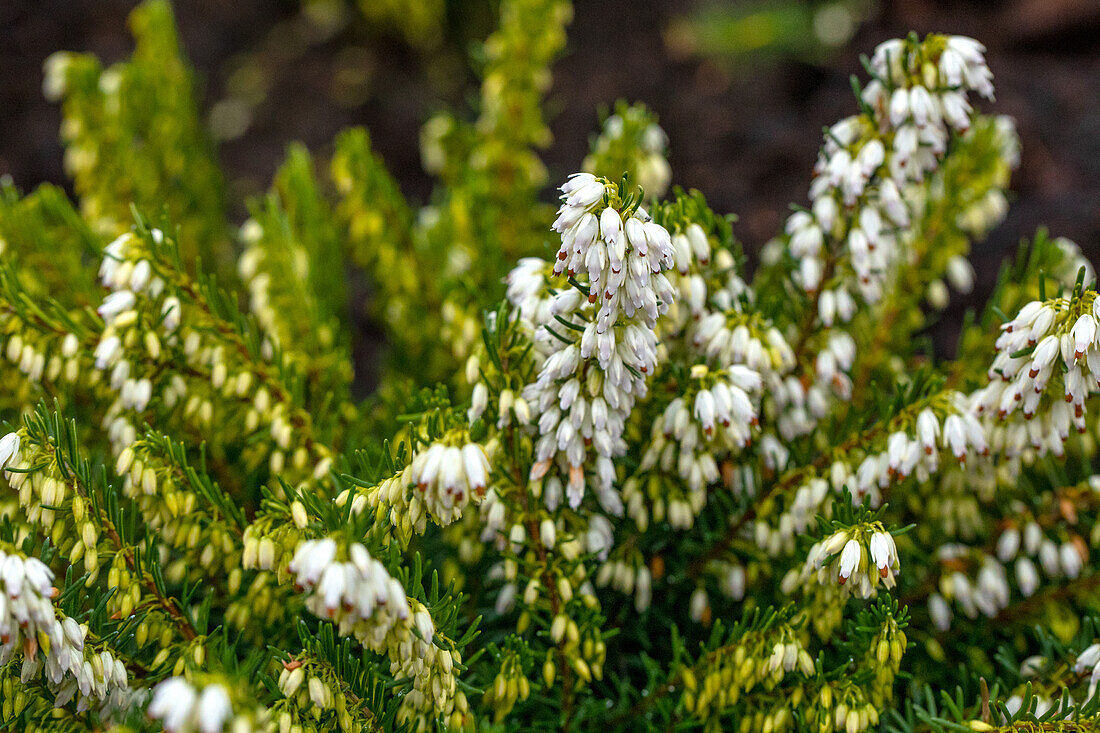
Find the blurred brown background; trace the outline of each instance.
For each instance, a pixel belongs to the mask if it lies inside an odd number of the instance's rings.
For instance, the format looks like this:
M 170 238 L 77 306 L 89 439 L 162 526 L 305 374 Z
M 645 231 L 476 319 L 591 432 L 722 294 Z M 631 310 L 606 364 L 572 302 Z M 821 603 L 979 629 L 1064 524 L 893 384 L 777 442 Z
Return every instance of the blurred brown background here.
M 1015 199 L 1007 221 L 976 249 L 979 300 L 990 289 L 999 261 L 1040 224 L 1077 241 L 1093 262 L 1100 262 L 1100 0 L 1018 0 L 967 2 L 844 0 L 828 2 L 662 2 L 658 0 L 579 0 L 565 56 L 557 63 L 548 108 L 556 141 L 544 156 L 556 181 L 577 167 L 598 120 L 597 108 L 620 98 L 643 102 L 656 111 L 671 140 L 670 160 L 675 183 L 704 190 L 715 209 L 741 215 L 736 231 L 751 254 L 776 231 L 791 201 L 803 202 L 822 127 L 853 111 L 848 76 L 862 72 L 858 58 L 884 39 L 909 32 L 940 31 L 974 36 L 987 45 L 999 96 L 992 110 L 1017 118 L 1024 158 L 1014 181 Z M 367 19 L 353 3 L 279 0 L 176 0 L 174 5 L 187 54 L 197 70 L 204 112 L 221 141 L 219 151 L 237 202 L 265 188 L 288 143 L 297 139 L 325 155 L 337 130 L 362 123 L 408 195 L 423 202 L 431 184 L 419 165 L 417 130 L 433 109 L 443 104 L 463 108 L 477 82 L 467 51 L 494 28 L 495 3 L 490 0 L 448 0 L 440 33 L 429 42 L 409 43 L 400 33 Z M 8 0 L 0 3 L 0 169 L 26 190 L 41 181 L 64 182 L 57 132 L 59 111 L 41 98 L 42 62 L 54 50 L 90 51 L 111 62 L 128 55 L 131 42 L 124 18 L 135 2 L 124 0 Z

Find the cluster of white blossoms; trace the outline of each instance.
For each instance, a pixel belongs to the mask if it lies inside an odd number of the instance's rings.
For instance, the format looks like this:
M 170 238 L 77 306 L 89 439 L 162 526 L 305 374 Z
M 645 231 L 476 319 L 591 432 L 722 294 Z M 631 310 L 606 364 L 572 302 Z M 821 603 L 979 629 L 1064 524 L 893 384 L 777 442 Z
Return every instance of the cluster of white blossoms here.
M 997 419 L 991 421 L 996 428 L 996 447 L 1009 456 L 1018 455 L 1028 448 L 1060 455 L 1071 428 L 1081 432 L 1086 431 L 1085 400 L 1100 387 L 1100 339 L 1098 333 L 1100 302 L 1093 291 L 1086 291 L 1082 296 L 1030 302 L 1021 308 L 1016 317 L 1004 325 L 996 344 L 997 354 L 989 370 L 990 383 L 975 394 L 977 413 Z M 1008 419 L 1014 415 L 1023 415 L 1024 421 Z
M 403 696 L 398 714 L 399 722 L 416 721 L 416 729 L 425 731 L 436 717 L 462 719 L 467 712 L 465 697 L 457 694 L 454 667 L 460 660 L 456 651 L 443 649 L 434 643 L 435 625 L 427 608 L 417 600 L 408 597 L 401 583 L 396 579 L 358 543 L 349 546 L 347 561 L 336 561 L 337 545 L 332 538 L 301 541 L 289 566 L 298 586 L 309 592 L 305 605 L 315 616 L 335 621 L 340 635 L 353 635 L 365 648 L 390 658 L 393 677 L 412 679 L 412 688 Z
M 485 449 L 478 443 L 468 442 L 460 446 L 437 442 L 415 455 L 409 467 L 407 478 L 415 487 L 428 512 L 440 525 L 445 526 L 461 516 L 469 502 L 477 504 L 484 498 L 489 481 L 491 469 Z
M 718 462 L 747 446 L 752 441 L 752 429 L 758 422 L 758 406 L 762 383 L 760 374 L 745 366 L 735 365 L 722 370 L 710 370 L 704 365 L 695 365 L 691 372 L 692 381 L 679 396 L 675 397 L 653 423 L 651 440 L 642 457 L 640 471 L 657 468 L 666 473 L 676 472 L 686 483 L 693 500 L 693 513 L 697 513 L 705 502 L 707 485 L 717 482 L 720 476 Z M 670 512 L 670 521 L 677 524 Z
M 142 692 L 129 689 L 127 672 L 122 662 L 107 651 L 96 652 L 86 643 L 88 628 L 69 617 L 59 618 L 51 601 L 58 592 L 52 586 L 53 572 L 39 560 L 0 550 L 0 664 L 7 664 L 18 652 L 23 655 L 21 679 L 25 684 L 44 672 L 47 684 L 56 696 L 55 705 L 62 706 L 76 698 L 78 710 L 85 711 L 94 708 L 108 715 L 114 711 L 130 709 L 141 700 Z
M 639 319 L 651 328 L 655 326 L 658 315 L 666 311 L 674 296 L 670 281 L 661 273 L 674 264 L 673 246 L 668 230 L 654 222 L 640 206 L 631 211 L 624 206 L 621 210 L 604 202 L 610 188 L 608 183 L 589 174 L 573 174 L 561 188 L 563 202 L 552 228 L 561 234 L 562 240 L 554 267 L 555 275 L 588 273 L 589 301 L 598 304 L 596 332 L 602 334 L 623 315 L 628 319 L 640 312 Z
M 155 687 L 147 711 L 149 718 L 160 721 L 167 733 L 221 733 L 227 723 L 233 719 L 233 710 L 228 690 L 220 683 L 210 683 L 199 690 L 183 677 L 176 676 L 164 680 Z M 229 730 L 235 733 L 243 733 L 252 729 L 243 718 L 240 725 L 231 725 Z
M 967 94 L 992 95 L 991 75 L 983 60 L 981 45 L 969 38 L 931 35 L 925 41 L 891 40 L 879 46 L 870 62 L 874 78 L 862 92 L 866 113 L 843 119 L 827 131 L 809 192 L 810 206 L 791 215 L 785 224 L 785 248 L 797 267 L 794 280 L 815 300 L 816 314 L 826 333 L 850 320 L 859 308 L 856 296 L 868 303 L 876 303 L 905 246 L 903 240 L 921 201 L 921 186 L 939 167 L 950 137 L 968 131 L 973 114 Z M 814 375 L 812 380 L 774 398 L 782 410 L 777 421 L 782 435 L 788 438 L 809 433 L 826 407 L 831 393 L 844 400 L 851 394 L 843 345 L 826 338 L 823 352 L 834 351 L 832 362 L 836 368 Z
M 954 601 L 968 618 L 975 618 L 980 614 L 992 618 L 1008 605 L 1010 598 L 1010 590 L 1007 574 L 1003 565 L 990 556 L 981 553 L 976 559 L 979 565 L 976 577 L 972 579 L 959 569 L 941 576 L 938 593 L 929 596 L 929 611 L 934 624 L 941 629 L 949 628 L 950 613 L 945 600 Z M 950 544 L 937 549 L 937 556 L 941 562 L 952 563 L 966 556 L 969 551 L 968 547 Z
M 67 617 L 62 620 L 55 620 L 48 635 L 50 646 L 48 652 L 34 657 L 24 657 L 21 673 L 22 681 L 27 682 L 43 670 L 49 686 L 56 694 L 55 705 L 61 706 L 76 698 L 78 710 L 84 711 L 94 707 L 109 715 L 115 711 L 127 711 L 140 704 L 146 692 L 129 688 L 128 672 L 122 662 L 107 650 L 97 652 L 85 645 L 88 631 L 87 626 Z
M 685 352 L 693 359 L 703 359 L 711 368 L 746 367 L 757 373 L 764 387 L 762 394 L 769 411 L 778 415 L 776 426 L 779 435 L 787 439 L 803 434 L 823 415 L 827 403 L 818 385 L 811 385 L 810 390 L 792 373 L 796 365 L 795 353 L 778 328 L 751 307 L 756 295 L 737 273 L 733 254 L 726 248 L 712 248 L 710 239 L 700 224 L 693 221 L 684 225 L 680 223 L 673 236 L 677 268 L 669 275 L 680 296 L 669 317 L 663 320 L 670 351 Z M 693 485 L 689 503 L 693 509 L 681 515 L 681 526 L 689 526 L 702 505 L 699 493 Z M 787 460 L 775 451 L 766 450 L 765 460 L 770 468 L 780 468 Z M 781 444 L 773 432 L 761 435 L 761 445 L 769 448 Z M 837 354 L 854 353 L 854 347 L 845 351 L 839 338 L 835 343 Z M 765 408 L 757 403 L 757 412 Z
M 30 651 L 29 657 L 35 656 L 39 636 L 52 631 L 56 620 L 54 608 L 50 600 L 57 592 L 52 588 L 53 572 L 39 560 L 0 550 L 0 578 L 4 591 L 0 596 L 0 651 L 6 663 L 17 650 Z
M 888 590 L 896 585 L 896 574 L 900 568 L 897 550 L 892 536 L 877 523 L 866 527 L 858 527 L 838 530 L 825 539 L 814 544 L 809 552 L 800 578 L 804 580 L 814 576 L 821 585 L 838 584 L 844 586 L 859 598 L 871 598 L 877 593 L 876 586 L 881 582 Z
M 861 94 L 869 113 L 844 119 L 828 130 L 810 190 L 811 207 L 792 215 L 786 225 L 790 255 L 798 259 L 802 286 L 809 292 L 817 292 L 826 276 L 826 254 L 834 245 L 842 245 L 860 295 L 870 303 L 879 299 L 884 275 L 897 256 L 897 229 L 908 227 L 912 214 L 906 201 L 905 186 L 922 181 L 939 166 L 951 134 L 961 134 L 970 128 L 973 111 L 967 96 L 970 92 L 992 98 L 992 76 L 984 60 L 984 48 L 972 38 L 933 36 L 920 43 L 897 38 L 878 46 L 869 64 L 874 77 Z M 836 287 L 821 320 L 844 315 L 851 295 L 846 284 Z
M 721 310 L 701 314 L 691 333 L 691 345 L 713 365 L 743 365 L 763 374 L 783 375 L 794 368 L 794 353 L 777 328 L 769 325 L 758 328 L 737 311 L 731 313 Z
M 712 255 L 712 249 L 705 231 L 697 222 L 692 222 L 686 226 L 682 232 L 677 232 L 671 236 L 676 264 L 676 270 L 681 276 L 688 277 L 694 263 L 705 268 L 710 262 Z M 697 312 L 703 305 L 700 301 L 704 301 L 706 288 L 705 281 L 702 285 L 694 284 L 703 279 L 701 275 L 694 275 L 689 278 L 690 285 L 685 288 L 690 292 L 697 292 L 702 291 L 703 295 L 685 299 L 690 303 L 692 312 Z
M 1072 580 L 1078 577 L 1089 560 L 1089 545 L 1078 535 L 1072 534 L 1058 542 L 1050 538 L 1036 521 L 1030 520 L 1023 527 L 1022 532 L 1016 525 L 1008 525 L 998 538 L 996 549 L 996 559 L 1003 564 L 1015 562 L 1015 576 L 1021 593 L 1026 597 L 1032 595 L 1039 585 L 1037 566 L 1050 578 L 1064 577 Z
M 368 506 L 381 518 L 385 518 L 406 537 L 424 532 L 429 517 L 443 527 L 460 518 L 470 504 L 480 505 L 485 498 L 490 481 L 491 467 L 486 448 L 463 437 L 438 441 L 415 454 L 410 464 L 365 493 L 346 490 L 336 498 L 339 507 L 351 498 L 353 513 L 358 514 Z
M 1020 595 L 1030 597 L 1039 587 L 1041 580 L 1040 571 L 1050 579 L 1076 579 L 1089 561 L 1089 547 L 1082 537 L 1072 535 L 1059 541 L 1050 538 L 1035 520 L 1024 523 L 1022 530 L 1015 524 L 1008 525 L 997 539 L 994 555 L 956 544 L 945 545 L 937 550 L 937 558 L 947 567 L 958 567 L 968 561 L 979 569 L 973 578 L 961 569 L 955 569 L 941 575 L 938 592 L 929 596 L 929 611 L 936 626 L 942 631 L 950 628 L 952 616 L 951 603 L 955 603 L 967 618 L 994 617 L 1011 601 L 1010 569 Z
M 371 557 L 362 545 L 356 544 L 349 548 L 349 562 L 335 562 L 337 547 L 335 540 L 327 538 L 319 540 L 307 540 L 299 544 L 288 568 L 295 577 L 297 585 L 305 589 L 315 591 L 307 601 L 307 607 L 316 615 L 322 618 L 335 619 L 339 613 L 342 618 L 370 619 L 376 611 L 395 619 L 407 619 L 410 612 L 405 592 L 400 582 L 390 576 L 383 565 Z M 380 619 L 383 626 L 389 619 Z
M 973 112 L 967 95 L 971 91 L 987 99 L 993 99 L 992 74 L 984 59 L 985 47 L 976 40 L 961 36 L 940 36 L 915 44 L 911 40 L 895 39 L 879 44 L 869 64 L 875 77 L 864 90 L 862 99 L 874 109 L 881 125 L 887 122 L 894 133 L 889 175 L 896 181 L 918 180 L 938 166 L 936 157 L 945 151 L 950 131 L 961 133 L 969 129 Z
M 737 272 L 733 254 L 726 248 L 712 246 L 709 236 L 698 222 L 678 223 L 672 236 L 676 266 L 668 275 L 679 295 L 668 317 L 662 320 L 662 338 L 667 338 L 670 350 L 684 350 L 692 360 L 703 359 L 709 367 L 720 370 L 732 367 L 745 367 L 757 373 L 765 386 L 764 393 L 770 399 L 784 405 L 794 401 L 805 401 L 805 389 L 790 373 L 795 368 L 795 354 L 779 329 L 750 308 L 755 295 Z
M 881 449 L 837 456 L 823 474 L 811 473 L 794 488 L 789 505 L 777 518 L 757 521 L 754 526 L 756 543 L 771 554 L 794 551 L 796 534 L 806 531 L 831 495 L 849 490 L 856 505 L 867 499 L 872 507 L 881 504 L 883 490 L 912 476 L 923 482 L 939 470 L 942 455 L 946 454 L 961 463 L 974 456 L 988 454 L 989 446 L 984 425 L 974 414 L 972 398 L 957 392 L 948 392 L 936 398 L 936 404 L 924 406 L 887 435 Z
M 135 235 L 126 232 L 105 247 L 99 273 L 102 283 L 111 290 L 96 310 L 104 321 L 104 328 L 94 352 L 95 367 L 108 373 L 110 386 L 117 396 L 116 401 L 109 412 L 110 422 L 105 426 L 112 441 L 118 449 L 135 441 L 137 430 L 125 413 L 145 411 L 152 397 L 154 385 L 149 378 L 142 375 L 132 374 L 132 364 L 126 357 L 122 335 L 136 320 L 136 310 L 141 293 L 157 298 L 164 290 L 164 281 L 154 275 L 150 262 L 145 259 L 129 259 L 130 250 L 137 242 Z M 178 326 L 178 303 L 164 316 L 165 328 Z
M 562 244 L 553 272 L 587 275 L 588 283 L 558 291 L 550 306 L 551 319 L 536 326 L 535 337 L 544 356 L 536 381 L 525 386 L 522 397 L 537 417 L 536 461 L 530 473 L 533 482 L 543 478 L 555 462 L 568 478 L 567 495 L 570 505 L 578 507 L 585 493 L 589 446 L 595 450 L 596 496 L 608 512 L 622 513 L 621 499 L 612 489 L 616 477 L 612 459 L 626 452 L 623 428 L 636 400 L 647 395 L 647 378 L 655 370 L 658 358 L 656 321 L 673 300 L 674 290 L 662 271 L 673 265 L 673 250 L 670 235 L 641 209 L 620 201 L 617 187 L 587 174 L 574 174 L 563 187 L 563 204 L 553 228 L 562 233 Z M 522 313 L 533 309 L 516 304 Z
M 819 421 L 827 412 L 834 396 L 844 400 L 851 399 L 852 385 L 848 372 L 856 360 L 856 341 L 846 332 L 835 330 L 828 332 L 820 351 L 814 357 L 814 380 L 807 385 L 794 374 L 788 374 L 776 392 L 769 391 L 777 407 L 781 409 L 776 421 L 779 436 L 787 441 L 810 433 Z

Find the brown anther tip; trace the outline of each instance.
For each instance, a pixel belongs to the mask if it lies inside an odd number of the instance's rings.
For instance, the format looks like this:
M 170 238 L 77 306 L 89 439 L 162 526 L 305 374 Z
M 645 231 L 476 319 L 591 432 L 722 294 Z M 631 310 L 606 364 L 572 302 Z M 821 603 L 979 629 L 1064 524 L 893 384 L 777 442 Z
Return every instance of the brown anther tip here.
M 303 665 L 303 662 L 299 660 L 292 660 L 292 661 L 284 663 L 284 669 L 291 671 L 300 667 Z

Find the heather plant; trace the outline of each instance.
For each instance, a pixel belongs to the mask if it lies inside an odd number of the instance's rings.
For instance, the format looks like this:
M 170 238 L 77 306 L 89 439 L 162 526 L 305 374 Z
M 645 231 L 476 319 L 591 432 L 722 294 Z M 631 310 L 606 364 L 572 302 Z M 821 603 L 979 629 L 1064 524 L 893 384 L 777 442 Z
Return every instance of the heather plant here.
M 572 11 L 565 0 L 503 0 L 497 29 L 478 52 L 483 83 L 473 109 L 440 112 L 420 132 L 424 164 L 439 182 L 426 206 L 408 201 L 361 129 L 344 131 L 325 162 L 296 145 L 244 222 L 227 220 L 226 185 L 203 127 L 167 3 L 151 0 L 133 12 L 134 56 L 107 69 L 90 57 L 59 52 L 46 63 L 45 92 L 59 103 L 75 203 L 58 187 L 0 191 L 0 404 L 6 424 L 0 446 L 0 728 L 15 730 L 315 731 L 430 730 L 1049 731 L 1100 728 L 1100 582 L 1096 399 L 1100 386 L 1100 309 L 1093 270 L 1073 243 L 1038 232 L 1003 269 L 987 307 L 965 318 L 952 356 L 934 350 L 927 335 L 954 295 L 974 288 L 971 247 L 1003 219 L 1019 147 L 1012 120 L 978 110 L 993 103 L 993 80 L 979 41 L 937 33 L 880 43 L 853 84 L 852 116 L 826 127 L 807 195 L 756 259 L 741 252 L 734 217 L 712 211 L 702 193 L 673 186 L 665 133 L 646 107 L 619 103 L 607 111 L 579 172 L 551 182 L 538 152 L 551 142 L 542 106 Z M 363 399 L 352 358 L 355 325 L 370 318 L 389 344 L 378 386 Z M 349 306 L 366 281 L 367 313 Z

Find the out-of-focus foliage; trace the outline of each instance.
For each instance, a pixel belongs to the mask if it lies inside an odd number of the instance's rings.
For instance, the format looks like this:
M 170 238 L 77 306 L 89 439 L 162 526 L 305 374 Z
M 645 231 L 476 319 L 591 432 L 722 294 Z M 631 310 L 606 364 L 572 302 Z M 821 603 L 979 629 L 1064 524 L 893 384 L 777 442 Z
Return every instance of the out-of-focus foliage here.
M 830 53 L 850 40 L 863 20 L 879 7 L 877 0 L 769 0 L 734 3 L 705 2 L 691 8 L 671 22 L 665 33 L 666 44 L 672 53 L 683 56 L 700 56 L 722 64 L 754 64 L 781 59 L 795 59 L 818 63 L 827 62 Z
M 66 144 L 65 165 L 80 199 L 81 211 L 95 231 L 110 238 L 128 229 L 132 221 L 131 205 L 169 221 L 180 230 L 180 246 L 187 259 L 201 257 L 215 267 L 225 266 L 230 253 L 224 220 L 224 183 L 211 146 L 201 126 L 193 92 L 192 75 L 179 46 L 168 4 L 141 5 L 129 18 L 136 44 L 132 59 L 104 69 L 96 57 L 59 52 L 47 61 L 45 93 L 48 98 L 61 100 L 64 117 L 60 134 Z

